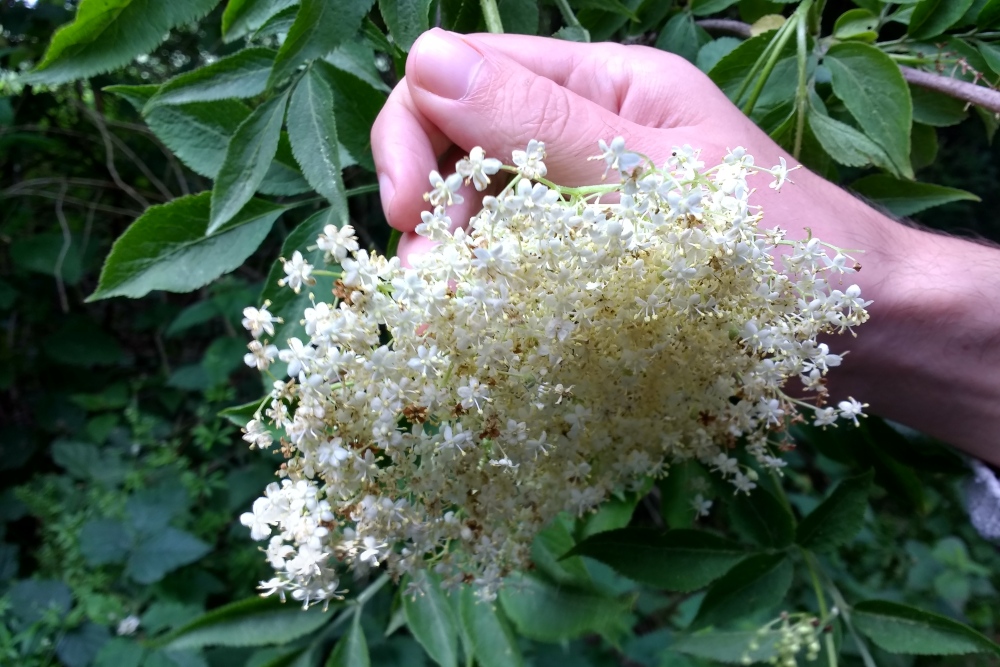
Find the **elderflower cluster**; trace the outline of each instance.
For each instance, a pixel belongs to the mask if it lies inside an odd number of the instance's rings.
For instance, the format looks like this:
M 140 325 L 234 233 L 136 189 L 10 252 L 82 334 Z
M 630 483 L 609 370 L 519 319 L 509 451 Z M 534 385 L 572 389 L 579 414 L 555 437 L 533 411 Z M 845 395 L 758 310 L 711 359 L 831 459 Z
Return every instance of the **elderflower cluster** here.
M 821 650 L 820 640 L 824 634 L 831 632 L 832 628 L 829 624 L 824 625 L 820 618 L 807 614 L 794 614 L 782 613 L 778 618 L 758 629 L 756 637 L 752 640 L 742 658 L 741 663 L 747 665 L 754 663 L 753 654 L 761 649 L 761 641 L 767 641 L 774 655 L 769 659 L 769 663 L 778 667 L 798 667 L 798 654 L 805 650 L 805 662 L 814 662 L 818 657 Z M 833 616 L 837 616 L 837 609 L 833 608 Z
M 493 596 L 506 574 L 529 565 L 531 539 L 558 513 L 586 514 L 618 490 L 637 489 L 651 476 L 663 476 L 673 462 L 696 459 L 712 467 L 742 492 L 753 490 L 757 476 L 749 461 L 771 468 L 783 466 L 776 439 L 792 417 L 829 425 L 839 417 L 855 420 L 863 406 L 854 400 L 825 407 L 824 377 L 842 358 L 816 339 L 820 333 L 846 331 L 868 318 L 859 289 L 840 277 L 855 270 L 853 260 L 819 240 L 791 241 L 782 230 L 761 228 L 762 213 L 749 204 L 748 174 L 769 172 L 776 188 L 787 181 L 786 165 L 763 170 L 740 148 L 709 169 L 687 145 L 661 167 L 626 149 L 618 137 L 599 156 L 620 182 L 562 189 L 546 180 L 545 145 L 534 140 L 506 166 L 475 148 L 448 178 L 432 172 L 427 211 L 416 231 L 439 243 L 433 251 L 411 259 L 413 266 L 360 249 L 352 229 L 328 226 L 317 242 L 336 270 L 312 267 L 298 251 L 286 261 L 284 285 L 297 291 L 323 275 L 336 278 L 333 293 L 314 295 L 301 320 L 307 338 L 272 342 L 274 317 L 265 308 L 247 308 L 244 324 L 254 337 L 246 363 L 266 371 L 277 358 L 288 368 L 244 432 L 252 447 L 269 448 L 280 432 L 281 476 L 241 519 L 265 550 L 277 576 L 261 588 L 310 604 L 337 598 L 340 572 L 383 567 L 396 576 L 431 567 L 450 585 L 473 583 L 484 597 Z M 447 207 L 462 200 L 462 182 L 486 189 L 501 170 L 511 178 L 498 196 L 488 196 L 467 225 L 455 226 Z M 796 376 L 813 395 L 811 403 L 788 396 L 781 387 Z

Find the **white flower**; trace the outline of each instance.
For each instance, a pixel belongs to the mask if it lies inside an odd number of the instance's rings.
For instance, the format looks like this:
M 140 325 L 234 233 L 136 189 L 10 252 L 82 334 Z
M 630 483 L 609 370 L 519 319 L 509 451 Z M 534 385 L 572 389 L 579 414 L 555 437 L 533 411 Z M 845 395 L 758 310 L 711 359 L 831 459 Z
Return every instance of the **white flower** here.
M 125 617 L 117 624 L 116 633 L 119 636 L 129 636 L 134 634 L 140 626 L 141 621 L 139 617 L 133 614 Z
M 789 171 L 798 168 L 797 166 L 790 169 L 787 166 L 786 161 L 783 157 L 779 157 L 779 165 L 776 165 L 769 170 L 769 173 L 775 178 L 768 186 L 778 192 L 786 181 L 791 183 L 792 181 L 787 178 Z
M 697 493 L 691 502 L 691 507 L 694 509 L 696 518 L 708 516 L 713 505 L 713 501 L 705 499 L 701 493 Z
M 342 262 L 349 253 L 358 251 L 359 247 L 354 228 L 350 225 L 345 225 L 339 229 L 333 225 L 326 225 L 322 233 L 317 237 L 317 247 L 325 252 L 326 261 Z
M 246 365 L 252 368 L 256 368 L 261 371 L 267 370 L 279 352 L 277 346 L 269 344 L 265 345 L 255 340 L 248 344 L 249 352 L 244 357 L 244 361 Z
M 840 412 L 840 416 L 845 419 L 852 420 L 855 426 L 859 425 L 858 416 L 864 416 L 863 411 L 868 405 L 862 404 L 852 397 L 838 403 L 838 408 Z
M 273 337 L 275 331 L 274 326 L 274 322 L 282 322 L 281 318 L 276 318 L 269 312 L 268 307 L 271 302 L 265 302 L 263 306 L 259 309 L 252 307 L 248 307 L 243 310 L 244 317 L 242 321 L 242 326 L 248 330 L 255 339 L 260 337 L 264 332 Z
M 543 161 L 546 155 L 545 150 L 545 144 L 536 140 L 530 140 L 525 151 L 517 150 L 512 152 L 513 163 L 521 174 L 527 179 L 534 180 L 545 176 L 547 172 L 547 168 Z
M 625 140 L 621 135 L 613 139 L 610 145 L 601 140 L 599 142 L 599 147 L 602 152 L 598 157 L 589 159 L 604 159 L 607 165 L 604 176 L 606 177 L 609 170 L 614 170 L 622 175 L 628 175 L 641 165 L 643 159 L 639 155 L 625 150 Z
M 486 158 L 484 150 L 477 145 L 470 152 L 469 156 L 459 161 L 456 165 L 456 172 L 465 179 L 466 184 L 471 180 L 478 192 L 486 189 L 490 182 L 489 176 L 497 173 L 502 165 L 500 160 L 493 158 Z
M 312 285 L 315 281 L 311 277 L 313 267 L 305 260 L 300 252 L 295 250 L 291 260 L 286 260 L 282 257 L 283 267 L 286 277 L 279 280 L 278 282 L 280 286 L 287 286 L 297 294 L 303 285 Z
M 462 184 L 462 176 L 459 174 L 452 174 L 445 179 L 436 171 L 432 171 L 429 178 L 432 188 L 431 192 L 424 195 L 424 199 L 430 202 L 432 206 L 448 206 L 461 203 L 465 200 L 461 195 L 457 194 Z

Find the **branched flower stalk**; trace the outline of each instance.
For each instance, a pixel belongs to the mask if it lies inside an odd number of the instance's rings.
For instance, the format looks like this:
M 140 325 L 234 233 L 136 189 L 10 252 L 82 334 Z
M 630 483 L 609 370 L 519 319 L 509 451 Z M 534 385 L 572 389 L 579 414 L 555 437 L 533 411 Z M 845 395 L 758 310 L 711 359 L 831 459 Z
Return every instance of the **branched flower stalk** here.
M 745 493 L 755 488 L 758 468 L 781 470 L 785 426 L 795 418 L 829 426 L 842 417 L 856 422 L 864 406 L 853 399 L 826 406 L 825 375 L 842 360 L 816 337 L 850 330 L 868 318 L 859 288 L 845 279 L 857 265 L 844 251 L 815 239 L 789 240 L 783 230 L 762 228 L 763 212 L 749 203 L 748 175 L 769 172 L 774 190 L 789 182 L 786 162 L 764 170 L 740 147 L 708 169 L 691 146 L 679 147 L 662 167 L 627 149 L 619 137 L 599 150 L 613 179 L 590 187 L 562 188 L 546 180 L 545 145 L 534 140 L 506 166 L 475 148 L 450 177 L 431 173 L 430 205 L 416 231 L 439 243 L 433 251 L 411 259 L 413 266 L 360 249 L 352 228 L 328 226 L 316 241 L 334 267 L 316 270 L 297 252 L 285 262 L 284 286 L 297 291 L 308 287 L 322 270 L 337 277 L 333 293 L 316 295 L 302 316 L 308 340 L 290 339 L 282 350 L 272 343 L 274 318 L 266 307 L 246 309 L 244 324 L 253 337 L 246 363 L 267 372 L 276 358 L 287 364 L 287 377 L 275 378 L 273 391 L 245 430 L 245 440 L 258 449 L 278 447 L 286 459 L 276 481 L 242 518 L 277 573 L 262 589 L 309 604 L 337 599 L 344 568 L 362 572 L 384 566 L 393 577 L 431 567 L 449 587 L 471 582 L 486 599 L 494 595 L 508 573 L 529 566 L 533 536 L 558 514 L 585 515 L 616 491 L 641 488 L 650 477 L 664 476 L 673 463 L 697 458 Z M 484 190 L 502 169 L 513 176 L 499 196 L 488 196 L 471 220 L 451 220 L 448 207 L 462 202 L 462 182 Z M 789 396 L 782 388 L 790 378 L 799 378 L 811 400 Z

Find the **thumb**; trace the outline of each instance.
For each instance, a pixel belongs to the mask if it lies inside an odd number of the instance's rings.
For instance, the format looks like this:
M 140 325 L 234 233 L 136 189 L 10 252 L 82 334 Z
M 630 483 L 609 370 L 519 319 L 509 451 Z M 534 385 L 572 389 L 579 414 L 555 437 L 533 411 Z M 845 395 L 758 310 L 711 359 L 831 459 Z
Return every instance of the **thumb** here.
M 477 145 L 482 146 L 488 155 L 508 160 L 512 150 L 523 149 L 531 138 L 546 143 L 546 162 L 550 179 L 568 186 L 599 182 L 604 164 L 589 162 L 584 158 L 597 154 L 597 140 L 625 136 L 627 146 L 633 147 L 632 137 L 640 136 L 648 131 L 545 77 L 538 75 L 499 51 L 480 42 L 473 42 L 453 33 L 435 29 L 423 34 L 411 49 L 406 68 L 406 80 L 412 100 L 422 115 L 453 143 L 467 151 Z M 564 58 L 567 76 L 573 65 L 571 58 Z M 551 57 L 558 65 L 559 55 L 554 52 Z

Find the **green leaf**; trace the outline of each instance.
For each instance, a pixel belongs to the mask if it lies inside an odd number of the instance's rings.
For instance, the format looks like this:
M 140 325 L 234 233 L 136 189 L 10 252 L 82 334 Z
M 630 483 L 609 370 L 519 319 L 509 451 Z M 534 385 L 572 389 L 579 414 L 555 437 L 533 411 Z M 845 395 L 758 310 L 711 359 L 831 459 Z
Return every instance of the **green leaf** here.
M 194 649 L 210 646 L 262 646 L 284 644 L 309 634 L 330 622 L 335 614 L 317 607 L 304 610 L 297 604 L 284 604 L 273 598 L 255 597 L 228 604 L 211 611 L 164 637 L 156 640 L 154 644 L 172 649 Z M 336 603 L 330 607 L 337 608 Z
M 272 16 L 298 3 L 298 0 L 229 0 L 222 16 L 222 32 L 225 42 L 231 42 L 257 30 Z
M 383 93 L 389 93 L 390 89 L 381 78 L 381 74 L 376 67 L 374 51 L 363 39 L 356 39 L 344 43 L 336 49 L 324 57 L 324 61 L 335 68 L 360 79 L 373 88 Z
M 720 60 L 709 72 L 709 76 L 726 94 L 732 101 L 737 102 L 734 98 L 747 76 L 751 73 L 755 63 L 764 52 L 776 35 L 776 31 L 772 30 L 753 37 L 745 41 Z M 794 55 L 794 40 L 789 40 L 780 57 L 784 59 Z
M 326 667 L 370 667 L 371 663 L 366 640 L 360 621 L 361 616 L 359 608 L 355 614 L 349 630 L 339 641 L 326 663 Z
M 540 13 L 539 12 L 539 0 L 498 0 L 498 9 L 505 34 L 519 34 L 538 35 Z
M 121 637 L 114 637 L 103 646 L 95 658 L 94 667 L 139 667 L 146 653 L 145 648 L 134 640 Z
M 402 602 L 408 628 L 430 657 L 441 667 L 457 667 L 458 661 L 457 631 L 451 607 L 440 587 L 440 583 L 436 575 L 422 571 L 412 577 L 404 580 Z M 405 592 L 411 580 L 419 586 L 419 591 L 415 596 Z
M 739 1 L 737 0 L 691 0 L 690 7 L 692 13 L 697 16 L 705 16 L 723 11 Z
M 872 600 L 858 603 L 851 613 L 851 621 L 855 628 L 870 638 L 877 645 L 888 652 L 918 655 L 951 655 L 986 652 L 1000 657 L 1000 646 L 970 627 L 943 616 L 898 603 L 879 600 Z
M 907 32 L 910 37 L 919 40 L 933 38 L 943 33 L 961 19 L 972 4 L 974 0 L 922 0 L 916 4 L 908 26 Z
M 701 70 L 706 73 L 710 72 L 723 58 L 741 45 L 742 41 L 736 38 L 730 37 L 720 37 L 709 42 L 699 49 L 695 62 L 696 66 Z
M 655 43 L 655 47 L 667 51 L 677 54 L 694 63 L 700 48 L 711 39 L 707 32 L 696 24 L 692 13 L 686 11 L 677 14 L 667 22 Z
M 274 222 L 286 208 L 260 200 L 252 200 L 231 220 L 213 233 L 207 233 L 210 194 L 206 192 L 176 199 L 164 205 L 150 207 L 114 244 L 104 264 L 97 288 L 87 301 L 97 300 L 116 296 L 141 297 L 153 290 L 180 292 L 192 291 L 239 267 L 264 239 Z
M 933 127 L 919 123 L 913 122 L 911 134 L 911 161 L 915 172 L 934 163 L 937 157 L 939 146 L 937 132 Z
M 792 563 L 781 553 L 750 556 L 738 564 L 709 588 L 691 627 L 704 627 L 710 625 L 722 625 L 745 617 L 758 611 L 772 608 L 782 601 L 791 584 L 793 572 Z
M 936 127 L 945 127 L 955 125 L 962 122 L 968 117 L 968 113 L 962 101 L 941 93 L 917 86 L 911 86 L 910 90 L 913 107 L 913 121 Z
M 314 189 L 331 203 L 340 227 L 350 221 L 339 159 L 339 145 L 331 91 L 316 69 L 311 67 L 297 84 L 290 100 L 287 123 L 293 153 L 301 166 L 305 176 Z
M 544 529 L 536 535 L 531 547 L 531 560 L 539 572 L 556 583 L 584 587 L 589 587 L 592 583 L 592 579 L 582 558 L 569 556 L 567 552 L 573 549 L 575 542 L 572 532 L 573 520 L 564 515 L 557 517 Z
M 908 216 L 932 207 L 957 201 L 981 201 L 979 197 L 969 191 L 933 184 L 900 180 L 884 175 L 871 175 L 852 182 L 849 187 L 859 194 L 883 206 L 895 216 Z
M 164 83 L 146 105 L 144 112 L 148 113 L 156 104 L 179 104 L 237 98 L 250 98 L 264 92 L 276 54 L 274 50 L 263 48 L 246 49 L 195 70 L 175 77 Z
M 80 626 L 62 634 L 55 647 L 55 651 L 62 665 L 66 667 L 89 667 L 101 649 L 110 639 L 110 632 L 106 626 L 87 621 Z
M 736 631 L 726 632 L 709 630 L 678 638 L 670 647 L 674 651 L 713 661 L 731 664 L 744 664 L 743 657 L 748 655 L 753 663 L 768 662 L 777 655 L 777 643 L 781 638 L 781 633 L 777 631 L 770 631 L 763 634 L 757 631 Z M 754 651 L 749 650 L 752 642 L 758 647 Z
M 284 36 L 289 32 L 295 21 L 298 11 L 298 6 L 290 6 L 270 17 L 259 29 L 255 31 L 250 39 L 255 41 L 259 40 L 263 40 L 270 37 Z
M 230 139 L 251 113 L 250 108 L 237 100 L 220 100 L 210 102 L 155 106 L 145 117 L 146 122 L 157 137 L 187 166 L 197 173 L 208 178 L 215 179 L 222 165 Z M 280 138 L 276 156 L 258 189 L 261 193 L 275 195 L 292 195 L 310 191 L 310 187 L 298 170 L 285 133 Z M 157 86 L 111 86 L 103 89 L 125 98 L 140 111 L 156 91 Z
M 409 51 L 416 38 L 430 27 L 429 15 L 431 0 L 378 0 L 378 7 L 388 29 L 395 41 L 403 51 Z
M 591 39 L 589 31 L 582 27 L 572 26 L 564 26 L 553 34 L 553 38 L 561 39 L 567 41 L 582 43 L 589 43 Z
M 336 123 L 340 140 L 354 161 L 370 171 L 374 171 L 370 140 L 371 128 L 387 98 L 380 90 L 358 76 L 325 62 L 318 62 L 319 71 L 333 92 Z
M 219 0 L 173 0 L 166 2 L 159 0 L 81 0 L 74 21 L 56 31 L 41 63 L 25 79 L 28 83 L 53 85 L 110 71 L 127 64 L 135 57 L 149 52 L 162 42 L 169 31 L 178 26 L 200 19 L 218 4 Z
M 993 44 L 982 42 L 978 44 L 979 51 L 991 70 L 995 73 L 1000 73 L 1000 46 Z
M 794 536 L 794 518 L 785 505 L 766 489 L 761 487 L 748 494 L 738 494 L 729 501 L 729 518 L 734 530 L 742 537 L 762 547 L 783 548 L 791 544 Z
M 910 161 L 910 129 L 912 118 L 912 103 L 909 96 L 909 89 L 897 65 L 879 49 L 866 44 L 853 42 L 837 44 L 830 48 L 823 61 L 831 72 L 833 91 L 844 103 L 864 132 L 882 148 L 890 158 L 895 172 L 907 178 L 913 177 Z
M 125 574 L 140 584 L 150 584 L 160 580 L 168 573 L 180 567 L 197 561 L 211 550 L 211 546 L 203 542 L 187 532 L 171 527 L 166 527 L 156 534 L 141 541 L 134 547 L 126 563 Z
M 87 564 L 95 567 L 108 564 L 124 562 L 129 552 L 132 542 L 123 524 L 119 521 L 107 519 L 99 519 L 86 522 L 80 529 L 79 543 L 80 547 L 80 552 Z
M 976 25 L 981 29 L 995 29 L 1000 21 L 1000 0 L 989 0 L 982 8 L 976 18 Z
M 603 562 L 622 574 L 637 581 L 668 590 L 685 592 L 698 589 L 721 577 L 746 555 L 745 550 L 733 542 L 703 531 L 680 529 L 663 532 L 639 528 L 625 528 L 594 535 L 579 543 L 567 554 L 587 556 Z
M 472 588 L 468 586 L 463 586 L 460 593 L 459 610 L 460 620 L 472 643 L 475 660 L 482 667 L 521 667 L 524 663 L 516 638 L 496 602 L 489 602 L 478 600 Z
M 869 470 L 863 474 L 843 480 L 836 487 L 830 495 L 799 524 L 796 534 L 796 542 L 804 548 L 815 551 L 829 551 L 850 541 L 861 528 L 875 471 Z
M 299 66 L 308 61 L 325 55 L 355 35 L 359 29 L 364 18 L 374 3 L 374 0 L 341 0 L 335 3 L 327 0 L 302 0 L 296 19 L 279 51 L 269 85 L 274 86 L 292 74 Z
M 570 586 L 554 586 L 535 576 L 529 575 L 512 575 L 501 591 L 499 598 L 504 611 L 520 635 L 541 641 L 554 642 L 572 639 L 587 633 L 597 633 L 613 641 L 620 638 L 628 632 L 632 625 L 630 600 L 610 597 L 591 591 L 574 588 Z
M 289 92 L 287 91 L 267 101 L 255 110 L 238 128 L 230 140 L 212 191 L 210 220 L 206 233 L 210 235 L 235 216 L 253 196 L 259 184 L 263 181 L 272 160 L 277 152 Z
M 810 109 L 807 116 L 810 128 L 823 149 L 838 163 L 846 166 L 861 167 L 873 164 L 892 171 L 893 166 L 888 156 L 882 148 L 864 134 L 847 124 L 834 119 L 814 109 Z
M 870 42 L 876 40 L 879 20 L 876 15 L 866 9 L 856 8 L 847 11 L 838 17 L 834 25 L 834 37 L 842 40 L 857 39 Z

